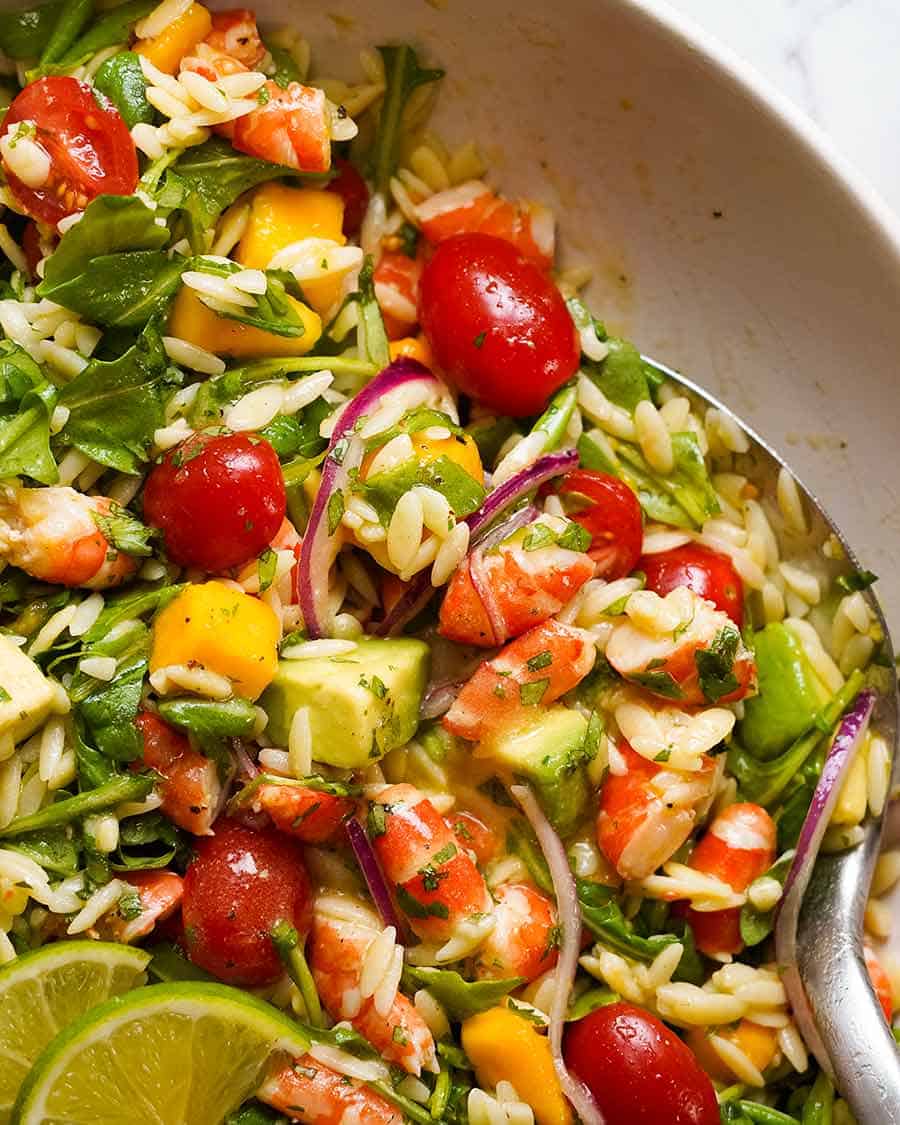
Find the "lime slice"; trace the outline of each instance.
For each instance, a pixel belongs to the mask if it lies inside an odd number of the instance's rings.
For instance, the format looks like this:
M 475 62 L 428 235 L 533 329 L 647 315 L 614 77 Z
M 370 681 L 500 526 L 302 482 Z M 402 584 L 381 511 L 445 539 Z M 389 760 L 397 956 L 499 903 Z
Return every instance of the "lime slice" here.
M 143 983 L 143 972 L 150 958 L 147 953 L 124 945 L 89 941 L 63 941 L 22 956 L 0 970 L 0 1125 L 7 1125 L 15 1098 L 33 1062 L 60 1030 L 98 1004 Z
M 264 1002 L 229 986 L 190 982 L 153 985 L 101 1004 L 60 1034 L 37 1060 L 22 1089 L 13 1114 L 14 1125 L 133 1125 L 137 1122 L 159 1125 L 216 1125 L 254 1093 L 263 1080 L 265 1064 L 273 1052 L 284 1050 L 297 1057 L 310 1045 L 300 1026 Z

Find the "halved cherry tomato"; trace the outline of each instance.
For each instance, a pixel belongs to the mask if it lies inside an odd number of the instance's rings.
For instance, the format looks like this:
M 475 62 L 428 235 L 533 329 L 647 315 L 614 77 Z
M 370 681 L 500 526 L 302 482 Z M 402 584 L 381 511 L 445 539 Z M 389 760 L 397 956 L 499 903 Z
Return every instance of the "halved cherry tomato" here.
M 691 543 L 667 551 L 641 557 L 637 567 L 646 575 L 646 587 L 663 597 L 677 587 L 687 587 L 729 615 L 739 628 L 743 623 L 743 583 L 729 558 L 704 547 Z
M 273 926 L 282 919 L 305 935 L 311 923 L 311 888 L 299 845 L 275 829 L 256 831 L 230 820 L 219 820 L 214 835 L 195 841 L 195 856 L 184 877 L 183 919 L 186 951 L 193 962 L 224 981 L 253 988 L 271 983 L 282 973 L 282 964 L 270 937 Z
M 871 946 L 864 943 L 864 957 L 867 970 L 872 985 L 886 1018 L 887 1022 L 891 1025 L 894 1008 L 893 989 L 890 978 Z
M 50 172 L 47 182 L 37 189 L 26 186 L 7 166 L 4 170 L 11 190 L 30 216 L 52 224 L 84 208 L 99 194 L 131 195 L 137 186 L 138 164 L 135 146 L 119 111 L 112 104 L 98 102 L 89 86 L 70 77 L 49 76 L 31 83 L 13 100 L 0 127 L 0 134 L 20 121 L 34 121 L 36 128 L 35 140 L 50 156 Z
M 591 534 L 592 540 L 588 553 L 597 566 L 597 575 L 611 581 L 629 574 L 634 570 L 640 556 L 643 536 L 641 509 L 636 495 L 628 485 L 613 476 L 593 470 L 575 469 L 564 476 L 557 490 L 564 499 L 568 514 Z
M 343 232 L 348 238 L 356 235 L 361 227 L 369 203 L 369 191 L 365 181 L 361 175 L 350 161 L 340 157 L 334 157 L 331 164 L 337 171 L 338 175 L 326 185 L 326 190 L 333 192 L 341 197 L 344 203 Z
M 515 247 L 500 237 L 479 233 L 457 235 L 441 243 L 425 267 L 419 289 L 419 319 L 439 367 L 458 388 L 498 412 L 518 417 L 540 412 L 551 394 L 576 373 L 580 354 L 575 328 L 559 290 L 534 263 L 527 260 Z
M 599 1008 L 584 1018 L 566 1026 L 563 1049 L 566 1065 L 588 1088 L 608 1125 L 719 1125 L 720 1115 L 713 1085 L 688 1047 L 654 1015 L 631 1004 L 620 1002 Z
M 148 524 L 162 529 L 167 553 L 178 564 L 213 572 L 242 565 L 263 552 L 280 528 L 286 510 L 285 486 L 277 454 L 269 443 L 252 435 L 238 433 L 220 436 L 196 434 L 168 453 L 150 473 L 144 492 L 144 514 Z

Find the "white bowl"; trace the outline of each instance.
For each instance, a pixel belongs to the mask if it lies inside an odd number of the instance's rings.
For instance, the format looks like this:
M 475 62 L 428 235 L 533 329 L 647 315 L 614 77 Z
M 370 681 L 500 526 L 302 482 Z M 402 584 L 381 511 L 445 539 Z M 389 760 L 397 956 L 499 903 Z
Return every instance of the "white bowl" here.
M 764 86 L 740 61 L 656 0 L 431 0 L 343 0 L 341 6 L 283 5 L 260 0 L 260 18 L 274 22 L 294 18 L 328 68 L 356 74 L 355 46 L 410 38 L 447 71 L 435 124 L 452 143 L 475 137 L 490 158 L 493 178 L 508 191 L 546 200 L 558 211 L 565 263 L 592 263 L 597 277 L 589 294 L 596 313 L 646 351 L 689 375 L 720 397 L 781 451 L 846 532 L 864 564 L 883 576 L 878 591 L 889 617 L 900 622 L 900 587 L 891 577 L 900 551 L 900 456 L 894 430 L 900 411 L 900 225 L 792 106 Z

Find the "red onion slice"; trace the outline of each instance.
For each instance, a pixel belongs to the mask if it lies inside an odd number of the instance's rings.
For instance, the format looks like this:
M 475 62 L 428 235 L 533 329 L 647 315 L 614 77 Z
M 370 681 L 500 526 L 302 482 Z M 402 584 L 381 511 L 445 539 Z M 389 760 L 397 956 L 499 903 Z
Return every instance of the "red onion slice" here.
M 566 1068 L 562 1052 L 562 1037 L 566 1011 L 577 968 L 580 949 L 581 918 L 575 882 L 562 841 L 549 823 L 531 789 L 524 785 L 513 785 L 510 790 L 533 828 L 549 869 L 557 902 L 558 921 L 562 933 L 555 978 L 553 1001 L 549 1015 L 548 1037 L 555 1069 L 563 1092 L 574 1108 L 583 1125 L 604 1125 L 604 1119 L 587 1087 Z
M 533 464 L 512 477 L 488 494 L 480 508 L 465 518 L 470 530 L 470 549 L 483 544 L 494 532 L 493 524 L 504 511 L 544 483 L 576 467 L 578 463 L 578 454 L 575 449 L 545 454 Z M 425 608 L 435 592 L 427 572 L 422 572 L 413 578 L 404 594 L 393 608 L 372 631 L 379 636 L 395 635 Z M 509 534 L 522 524 L 517 524 L 504 533 Z M 530 505 L 524 510 L 535 511 Z M 511 520 L 517 517 L 519 513 L 513 513 Z
M 348 838 L 374 903 L 386 927 L 394 926 L 397 934 L 402 938 L 405 930 L 394 908 L 392 897 L 386 881 L 365 831 L 357 819 L 351 818 L 346 823 L 345 827 Z
M 330 572 L 339 550 L 339 541 L 336 535 L 329 534 L 328 525 L 329 502 L 334 494 L 346 486 L 350 469 L 358 468 L 364 453 L 363 443 L 354 434 L 355 428 L 362 417 L 378 408 L 383 398 L 400 387 L 413 382 L 426 381 L 438 385 L 436 377 L 417 361 L 404 356 L 389 365 L 353 398 L 343 411 L 331 437 L 322 469 L 321 480 L 303 540 L 297 570 L 297 582 L 300 604 L 308 637 L 315 639 L 327 636 L 330 629 L 330 615 L 328 609 L 328 584 Z
M 468 561 L 469 573 L 473 586 L 487 618 L 492 632 L 491 642 L 494 646 L 502 643 L 506 636 L 506 622 L 498 605 L 491 585 L 489 576 L 485 568 L 482 547 L 477 547 L 469 554 Z
M 843 718 L 828 752 L 799 837 L 794 858 L 786 879 L 775 929 L 775 944 L 777 961 L 783 973 L 783 981 L 796 1022 L 807 1044 L 819 1060 L 828 1058 L 828 1053 L 822 1042 L 798 971 L 796 951 L 797 923 L 804 895 L 808 886 L 823 837 L 840 794 L 842 783 L 863 741 L 876 701 L 876 693 L 869 688 L 859 693 L 851 708 Z

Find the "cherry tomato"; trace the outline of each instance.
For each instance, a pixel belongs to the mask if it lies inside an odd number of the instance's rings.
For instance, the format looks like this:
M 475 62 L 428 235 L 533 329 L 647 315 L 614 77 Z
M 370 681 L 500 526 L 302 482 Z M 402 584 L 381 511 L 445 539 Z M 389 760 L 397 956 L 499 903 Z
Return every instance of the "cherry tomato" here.
M 864 947 L 864 957 L 867 970 L 873 988 L 889 1025 L 891 1024 L 894 1007 L 892 986 L 891 981 L 881 962 L 871 947 L 865 942 Z
M 613 476 L 593 470 L 575 469 L 563 477 L 558 490 L 566 505 L 568 514 L 591 534 L 592 540 L 588 553 L 597 566 L 597 575 L 611 581 L 629 574 L 634 570 L 640 556 L 643 537 L 641 509 L 636 495 L 628 485 Z
M 588 1088 L 608 1125 L 719 1125 L 720 1117 L 714 1088 L 689 1048 L 655 1016 L 628 1003 L 620 1002 L 599 1008 L 584 1018 L 567 1025 L 563 1047 L 566 1065 Z
M 332 162 L 333 167 L 338 170 L 338 175 L 327 184 L 326 189 L 340 196 L 344 202 L 343 233 L 348 237 L 356 236 L 361 226 L 369 203 L 369 191 L 364 179 L 351 162 L 341 157 L 335 157 Z
M 149 474 L 144 494 L 144 515 L 149 524 L 162 529 L 167 553 L 175 563 L 214 572 L 242 565 L 263 552 L 278 531 L 286 511 L 286 494 L 278 456 L 268 442 L 253 436 L 240 433 L 221 436 L 198 433 L 171 451 Z
M 576 372 L 580 354 L 576 331 L 561 294 L 544 273 L 504 239 L 480 233 L 457 235 L 441 243 L 424 269 L 419 290 L 419 319 L 439 367 L 462 391 L 502 414 L 520 417 L 540 412 L 550 395 Z
M 226 982 L 253 988 L 274 982 L 282 973 L 282 964 L 270 937 L 272 927 L 282 919 L 295 927 L 301 935 L 307 933 L 311 920 L 311 888 L 299 845 L 275 829 L 255 830 L 229 820 L 217 820 L 215 834 L 195 840 L 195 857 L 185 873 L 182 910 L 186 951 L 193 962 Z
M 127 127 L 117 109 L 107 102 L 99 102 L 88 85 L 70 77 L 49 76 L 31 83 L 13 100 L 0 127 L 2 133 L 20 121 L 33 121 L 37 127 L 35 139 L 50 156 L 50 172 L 46 183 L 38 188 L 27 187 L 8 167 L 4 168 L 11 191 L 30 216 L 52 224 L 71 214 L 84 209 L 99 194 L 131 195 L 137 186 L 138 166 L 136 150 Z
M 637 566 L 646 576 L 646 587 L 663 597 L 677 587 L 687 587 L 700 596 L 714 604 L 716 608 L 728 614 L 739 628 L 743 622 L 743 584 L 731 561 L 725 556 L 698 545 L 687 544 L 668 551 L 642 557 Z

